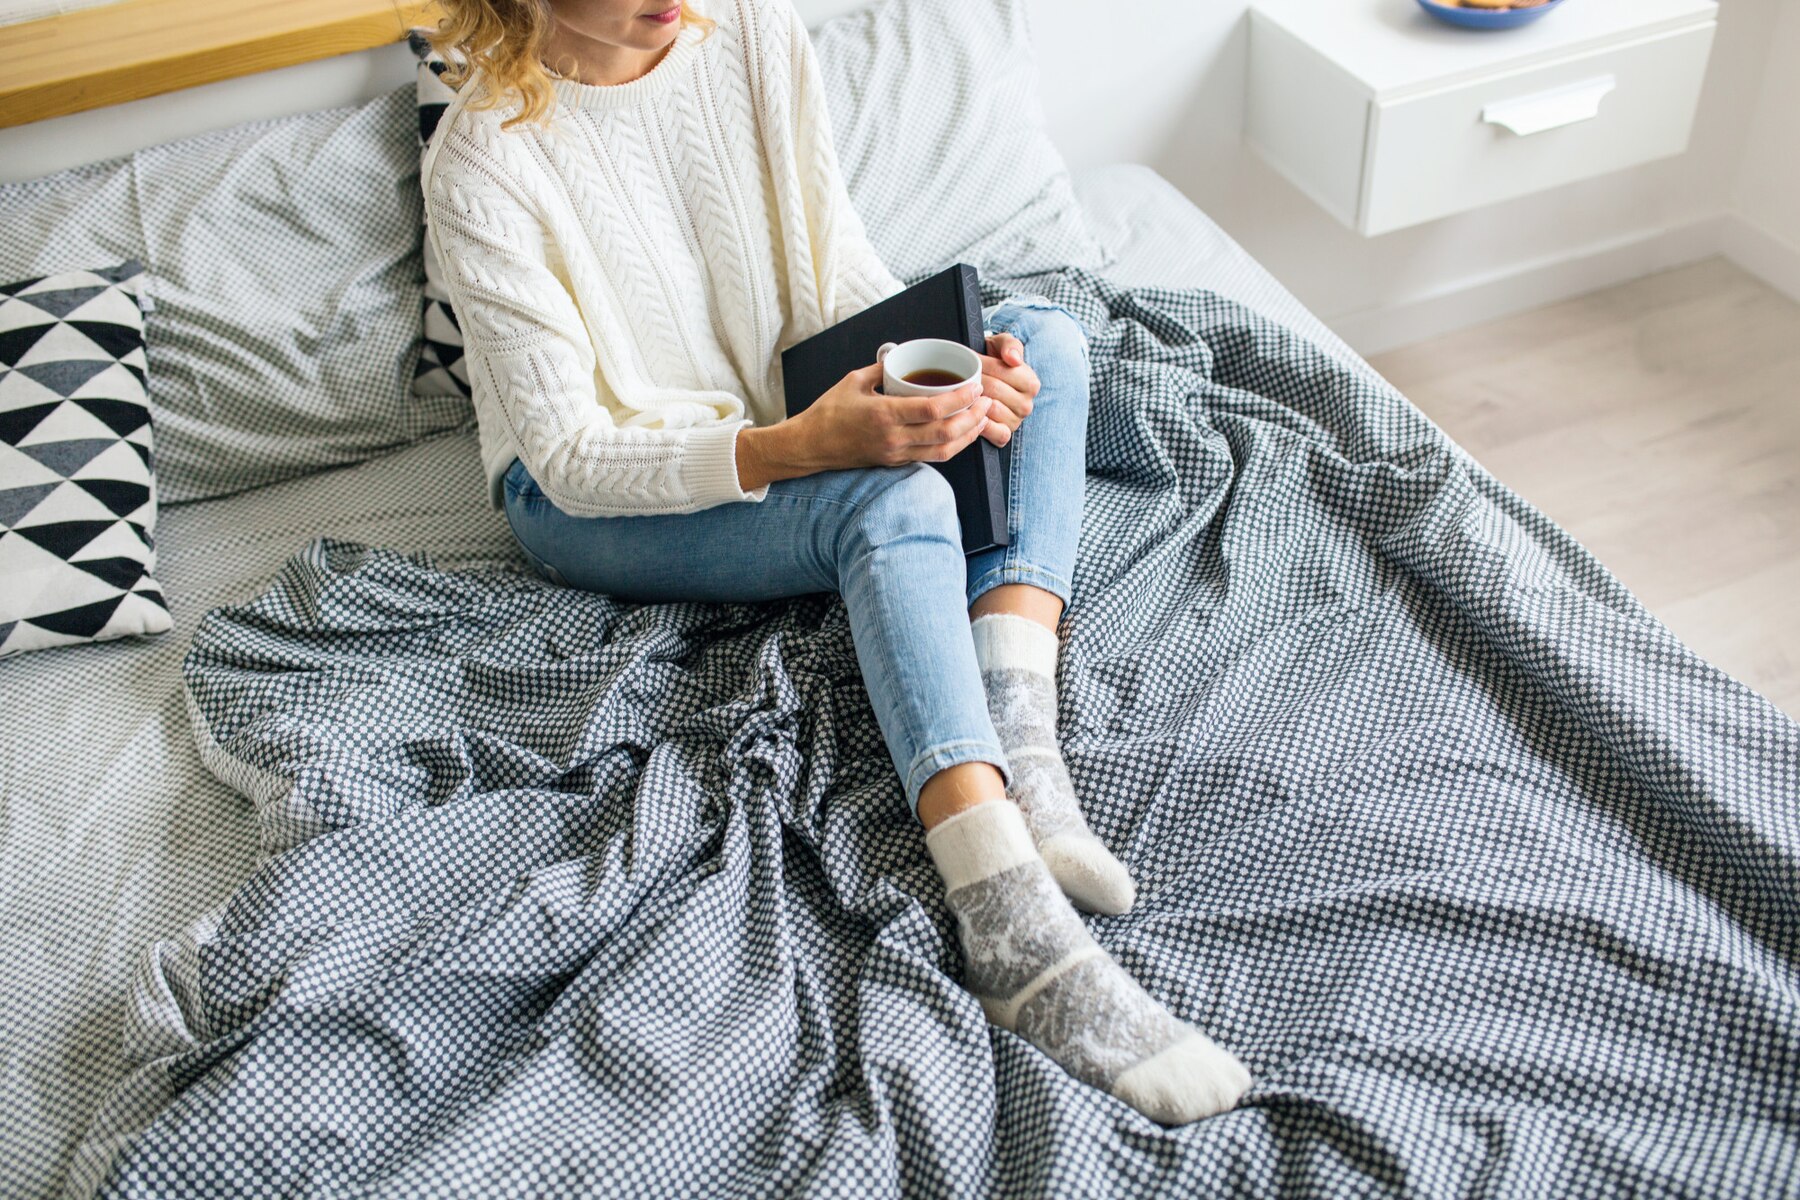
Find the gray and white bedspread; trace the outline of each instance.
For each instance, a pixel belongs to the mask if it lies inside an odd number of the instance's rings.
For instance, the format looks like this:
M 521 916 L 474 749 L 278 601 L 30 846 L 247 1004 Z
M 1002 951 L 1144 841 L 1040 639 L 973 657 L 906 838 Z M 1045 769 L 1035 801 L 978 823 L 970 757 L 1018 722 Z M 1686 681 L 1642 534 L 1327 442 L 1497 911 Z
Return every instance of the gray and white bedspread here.
M 134 986 L 126 1041 L 137 1068 L 102 1107 L 76 1159 L 75 1190 L 111 1194 L 952 1195 L 1137 1192 L 1471 1196 L 1792 1194 L 1800 1156 L 1800 727 L 1680 644 L 1569 537 L 1467 460 L 1406 401 L 1366 373 L 1209 292 L 1131 291 L 1076 273 L 1039 282 L 1090 326 L 1095 367 L 1089 501 L 1063 662 L 1061 735 L 1092 823 L 1138 875 L 1140 905 L 1092 931 L 1159 998 L 1243 1056 L 1258 1082 L 1237 1112 L 1169 1131 L 1071 1079 L 1023 1041 L 992 1028 L 962 988 L 951 922 L 873 720 L 836 597 L 762 606 L 628 606 L 501 569 L 439 570 L 426 558 L 325 539 L 302 549 L 260 599 L 210 613 L 193 640 L 185 678 L 208 765 L 256 802 L 267 860 L 218 912 L 147 954 Z

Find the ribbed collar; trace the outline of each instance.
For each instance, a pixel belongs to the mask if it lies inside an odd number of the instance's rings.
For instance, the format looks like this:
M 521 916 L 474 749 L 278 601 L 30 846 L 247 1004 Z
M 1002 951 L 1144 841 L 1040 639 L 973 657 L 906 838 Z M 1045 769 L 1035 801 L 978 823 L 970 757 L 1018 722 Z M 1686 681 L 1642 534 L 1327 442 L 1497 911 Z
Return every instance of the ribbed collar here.
M 636 79 L 618 85 L 595 85 L 552 76 L 551 86 L 558 99 L 570 107 L 594 110 L 608 110 L 630 105 L 651 96 L 663 94 L 681 83 L 704 35 L 704 30 L 695 25 L 684 25 L 675 41 L 651 70 Z

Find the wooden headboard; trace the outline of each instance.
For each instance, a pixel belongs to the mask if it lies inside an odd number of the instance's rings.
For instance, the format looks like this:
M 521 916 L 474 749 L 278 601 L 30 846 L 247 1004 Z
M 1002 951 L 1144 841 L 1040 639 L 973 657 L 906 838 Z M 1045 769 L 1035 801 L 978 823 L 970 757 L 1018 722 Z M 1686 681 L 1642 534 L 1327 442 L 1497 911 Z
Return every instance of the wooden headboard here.
M 435 26 L 443 17 L 440 0 L 118 0 L 0 29 L 0 186 L 248 122 L 370 101 L 413 81 L 417 64 L 402 38 L 406 29 Z M 870 0 L 793 0 L 809 26 L 867 4 Z M 1083 6 L 1093 0 L 1054 0 Z
M 8 127 L 165 93 L 197 85 L 372 48 L 400 40 L 410 26 L 435 24 L 442 15 L 434 0 L 125 0 L 0 28 L 0 127 Z

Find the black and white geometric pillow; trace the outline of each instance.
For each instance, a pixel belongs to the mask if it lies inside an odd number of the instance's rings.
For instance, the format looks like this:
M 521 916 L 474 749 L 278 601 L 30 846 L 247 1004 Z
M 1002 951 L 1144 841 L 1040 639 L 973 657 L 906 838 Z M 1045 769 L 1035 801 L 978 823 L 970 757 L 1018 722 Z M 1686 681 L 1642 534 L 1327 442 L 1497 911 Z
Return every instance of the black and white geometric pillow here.
M 410 390 L 416 396 L 471 395 L 463 354 L 464 340 L 429 239 L 423 241 L 424 286 L 423 291 L 423 344 Z M 418 144 L 421 156 L 444 111 L 456 92 L 439 78 L 449 64 L 429 45 L 421 28 L 410 29 L 408 42 L 417 59 Z
M 140 290 L 144 267 L 135 258 L 105 270 L 74 270 L 0 286 L 0 656 L 41 648 L 167 631 L 172 620 L 154 576 L 155 492 L 143 314 L 150 303 Z

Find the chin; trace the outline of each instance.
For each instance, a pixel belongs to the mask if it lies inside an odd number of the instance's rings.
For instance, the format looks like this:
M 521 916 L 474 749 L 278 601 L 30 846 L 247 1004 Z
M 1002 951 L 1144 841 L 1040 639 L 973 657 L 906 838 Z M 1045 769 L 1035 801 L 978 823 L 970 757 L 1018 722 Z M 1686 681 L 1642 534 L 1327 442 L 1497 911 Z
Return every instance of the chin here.
M 673 43 L 679 35 L 682 27 L 679 21 L 666 28 L 653 28 L 643 31 L 633 31 L 637 35 L 627 43 L 634 49 L 644 51 L 655 51 L 665 49 Z

